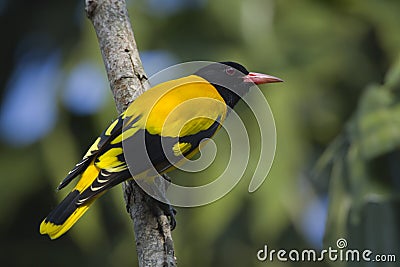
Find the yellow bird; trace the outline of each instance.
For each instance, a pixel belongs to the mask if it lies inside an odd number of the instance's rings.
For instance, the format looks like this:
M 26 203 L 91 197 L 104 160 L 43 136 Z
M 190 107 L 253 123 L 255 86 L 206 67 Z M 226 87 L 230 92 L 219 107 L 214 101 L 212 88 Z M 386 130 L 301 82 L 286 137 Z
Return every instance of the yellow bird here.
M 192 75 L 158 84 L 141 95 L 96 139 L 82 159 L 68 174 L 57 188 L 62 189 L 74 179 L 80 177 L 74 189 L 65 198 L 43 221 L 40 226 L 40 233 L 48 235 L 51 239 L 55 239 L 67 232 L 86 211 L 95 200 L 112 187 L 128 179 L 150 179 L 170 171 L 185 158 L 189 158 L 198 152 L 198 146 L 203 138 L 211 138 L 220 127 L 228 114 L 228 106 L 232 109 L 254 84 L 282 82 L 281 79 L 268 75 L 246 71 L 246 67 L 234 62 L 221 62 L 208 65 L 198 70 Z M 124 142 L 124 149 L 128 148 L 130 158 L 127 159 L 123 149 Z M 173 214 L 166 214 L 171 216 L 171 222 Z

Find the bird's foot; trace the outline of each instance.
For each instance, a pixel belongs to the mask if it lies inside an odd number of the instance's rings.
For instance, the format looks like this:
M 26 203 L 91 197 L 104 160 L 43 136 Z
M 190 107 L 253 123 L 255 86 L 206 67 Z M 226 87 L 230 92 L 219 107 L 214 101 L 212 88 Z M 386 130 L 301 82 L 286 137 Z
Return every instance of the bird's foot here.
M 148 203 L 150 208 L 154 215 L 158 217 L 162 215 L 165 215 L 169 219 L 171 231 L 175 229 L 177 223 L 176 222 L 176 216 L 177 212 L 169 203 L 165 203 L 157 200 L 151 197 L 148 198 Z
M 168 218 L 170 223 L 171 231 L 175 229 L 176 225 L 176 219 L 175 217 L 177 212 L 170 204 L 168 200 L 165 195 L 166 190 L 171 182 L 171 179 L 165 174 L 154 179 L 154 186 L 151 187 L 152 195 L 154 197 L 149 197 L 149 206 L 155 216 L 159 216 L 164 215 Z
M 173 231 L 175 228 L 177 223 L 176 222 L 176 216 L 177 212 L 175 208 L 172 207 L 169 203 L 165 203 L 159 202 L 159 207 L 163 212 L 165 216 L 169 219 L 171 231 Z

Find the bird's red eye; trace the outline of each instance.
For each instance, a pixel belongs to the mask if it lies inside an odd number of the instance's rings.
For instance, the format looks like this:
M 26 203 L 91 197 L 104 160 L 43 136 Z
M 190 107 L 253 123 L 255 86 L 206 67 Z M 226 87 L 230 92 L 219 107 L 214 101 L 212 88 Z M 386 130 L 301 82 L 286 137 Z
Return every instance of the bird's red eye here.
M 233 76 L 235 74 L 236 70 L 232 67 L 228 67 L 228 69 L 227 67 L 225 71 L 229 76 Z

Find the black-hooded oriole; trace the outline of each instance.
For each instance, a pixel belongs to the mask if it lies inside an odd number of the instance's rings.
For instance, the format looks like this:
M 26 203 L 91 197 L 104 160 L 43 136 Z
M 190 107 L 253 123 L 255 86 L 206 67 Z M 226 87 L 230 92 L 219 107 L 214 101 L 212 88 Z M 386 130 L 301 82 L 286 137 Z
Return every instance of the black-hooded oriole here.
M 70 229 L 96 199 L 112 187 L 128 179 L 145 179 L 158 174 L 147 171 L 151 167 L 144 164 L 138 163 L 128 167 L 123 150 L 123 140 L 133 140 L 133 145 L 132 149 L 136 149 L 135 144 L 144 138 L 145 151 L 138 149 L 135 158 L 148 158 L 153 168 L 161 175 L 173 169 L 174 165 L 184 157 L 189 158 L 197 152 L 201 140 L 205 138 L 211 138 L 219 128 L 229 112 L 228 107 L 233 108 L 243 95 L 247 93 L 252 85 L 277 82 L 283 81 L 273 76 L 247 71 L 242 65 L 232 62 L 211 63 L 200 69 L 192 75 L 158 84 L 141 95 L 96 139 L 82 159 L 68 174 L 57 188 L 62 189 L 75 178 L 80 177 L 75 187 L 65 198 L 43 221 L 40 226 L 40 233 L 49 235 L 50 239 L 56 239 Z M 186 101 L 190 105 L 183 105 Z

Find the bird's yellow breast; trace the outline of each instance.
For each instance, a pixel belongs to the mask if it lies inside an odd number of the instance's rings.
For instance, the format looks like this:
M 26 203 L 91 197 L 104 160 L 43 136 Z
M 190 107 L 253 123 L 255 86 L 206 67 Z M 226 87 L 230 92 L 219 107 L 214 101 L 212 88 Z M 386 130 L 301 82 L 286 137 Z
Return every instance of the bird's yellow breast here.
M 204 79 L 196 75 L 192 75 L 182 78 L 166 82 L 158 85 L 154 87 L 140 96 L 130 105 L 125 113 L 125 117 L 130 117 L 131 119 L 140 118 L 134 126 L 140 128 L 144 128 L 151 134 L 157 134 L 166 137 L 172 137 L 192 135 L 207 129 L 218 119 L 222 122 L 226 116 L 226 104 L 214 86 Z

